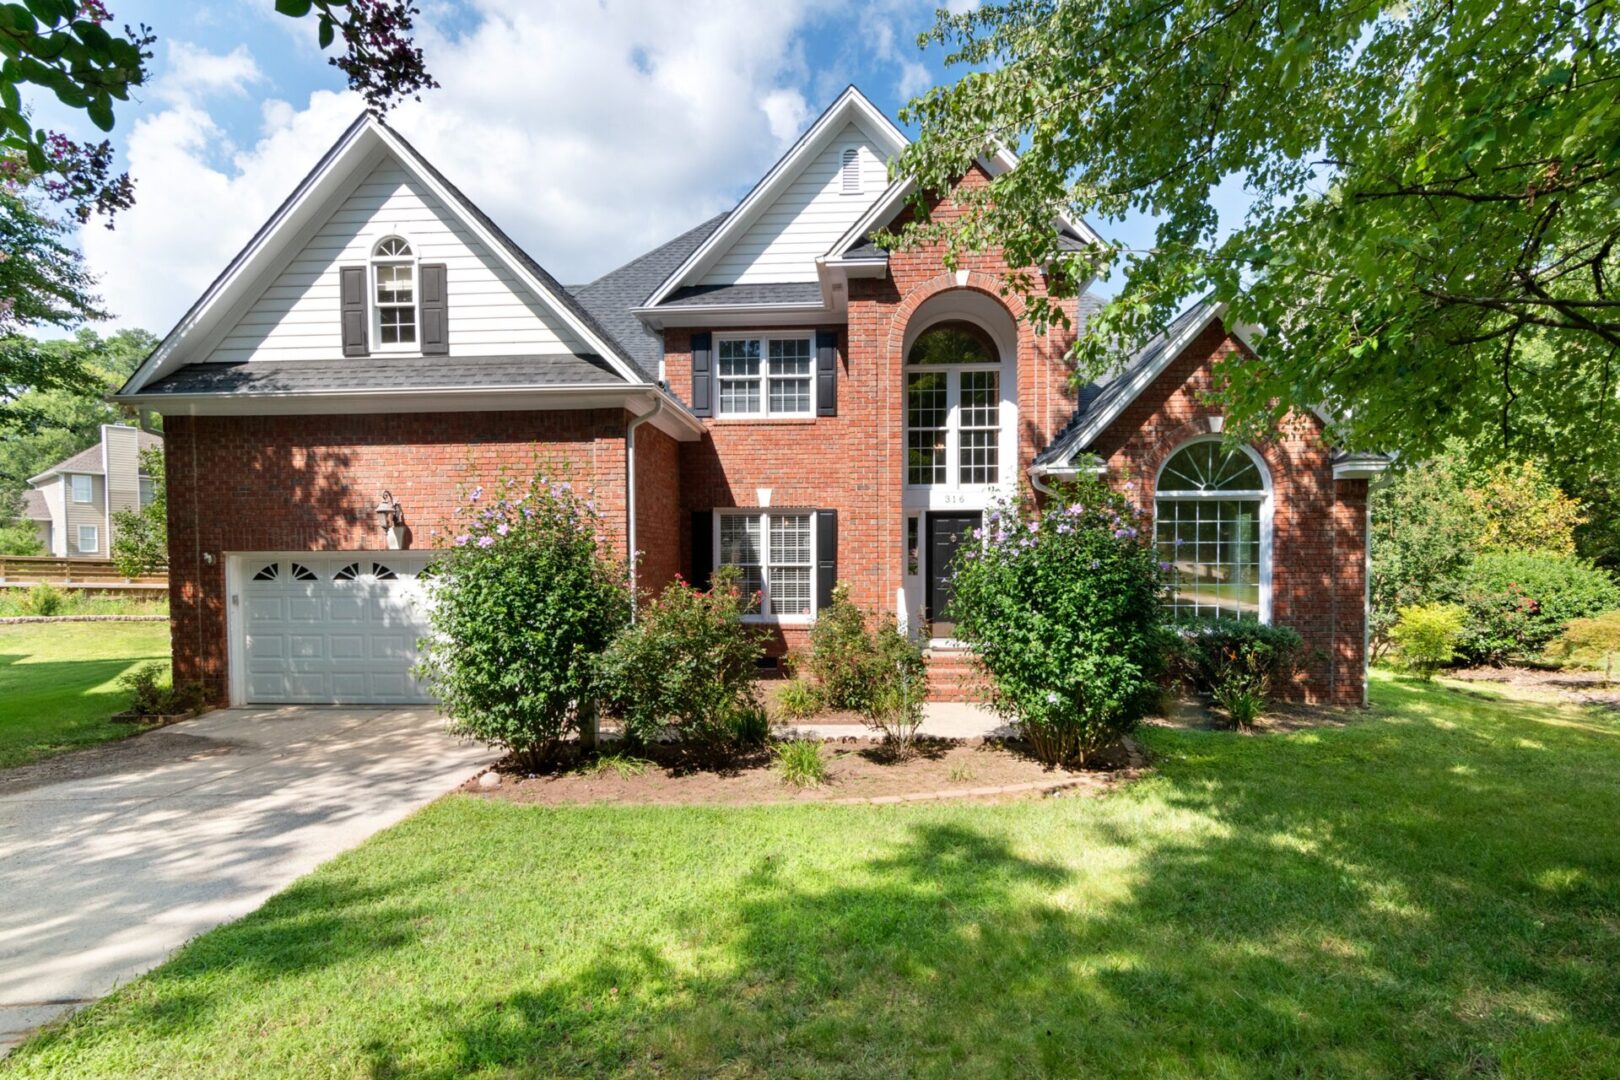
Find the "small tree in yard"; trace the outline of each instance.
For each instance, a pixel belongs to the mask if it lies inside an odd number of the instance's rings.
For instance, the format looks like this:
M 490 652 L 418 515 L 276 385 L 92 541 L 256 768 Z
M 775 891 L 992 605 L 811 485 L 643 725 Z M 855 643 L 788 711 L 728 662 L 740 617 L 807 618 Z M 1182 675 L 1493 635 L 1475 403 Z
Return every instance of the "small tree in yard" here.
M 529 768 L 541 767 L 568 735 L 593 722 L 598 694 L 596 658 L 630 617 L 624 567 L 604 553 L 599 535 L 601 524 L 592 502 L 565 483 L 549 484 L 541 477 L 524 488 L 508 483 L 493 498 L 481 487 L 473 489 L 456 512 L 461 529 L 434 568 L 429 584 L 433 630 L 420 670 L 458 733 L 506 747 Z
M 956 623 L 955 635 L 975 650 L 992 681 L 992 706 L 1019 724 L 1038 757 L 1049 764 L 1083 763 L 1086 755 L 1128 733 L 1155 698 L 1167 648 L 1162 613 L 1163 571 L 1130 504 L 1099 481 L 1087 480 L 1063 489 L 1043 513 L 1021 505 L 992 511 L 976 536 L 984 546 L 964 546 L 954 567 L 953 597 L 948 614 Z
M 1391 635 L 1401 666 L 1423 681 L 1431 680 L 1436 671 L 1458 658 L 1458 643 L 1462 636 L 1467 612 L 1460 604 L 1429 604 L 1401 608 Z

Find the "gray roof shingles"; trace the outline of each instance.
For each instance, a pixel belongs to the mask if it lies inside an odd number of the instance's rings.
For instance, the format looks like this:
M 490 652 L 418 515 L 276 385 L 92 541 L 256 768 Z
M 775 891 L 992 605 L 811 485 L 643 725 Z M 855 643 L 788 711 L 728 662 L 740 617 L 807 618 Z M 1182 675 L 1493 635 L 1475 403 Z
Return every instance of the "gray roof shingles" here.
M 823 302 L 820 284 L 816 282 L 791 282 L 688 286 L 677 290 L 661 305 L 660 309 L 744 305 L 812 304 L 820 306 Z
M 595 355 L 560 354 L 546 355 L 480 357 L 378 357 L 300 361 L 260 361 L 191 364 L 146 387 L 141 393 L 154 397 L 196 394 L 232 395 L 458 388 L 464 389 L 623 384 L 623 379 Z
M 104 471 L 101 443 L 96 444 L 65 459 L 36 475 L 36 479 L 62 473 L 102 475 Z M 144 450 L 162 446 L 162 435 L 139 429 L 137 436 L 137 449 Z
M 663 339 L 660 333 L 648 329 L 632 311 L 643 303 L 724 221 L 729 212 L 720 214 L 589 283 L 569 288 L 574 299 L 594 315 L 596 320 L 635 361 L 643 372 L 656 373 L 663 354 Z
M 51 520 L 50 514 L 45 501 L 44 492 L 31 488 L 21 492 L 21 516 L 24 520 L 43 521 Z

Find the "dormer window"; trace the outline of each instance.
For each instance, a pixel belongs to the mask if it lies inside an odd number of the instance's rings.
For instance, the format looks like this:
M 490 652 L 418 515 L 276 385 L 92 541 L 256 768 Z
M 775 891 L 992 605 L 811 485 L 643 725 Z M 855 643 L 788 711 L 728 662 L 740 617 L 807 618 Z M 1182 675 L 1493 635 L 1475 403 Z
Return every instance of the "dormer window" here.
M 410 349 L 416 346 L 418 321 L 415 256 L 409 243 L 400 237 L 388 237 L 377 243 L 372 254 L 374 338 L 380 350 Z

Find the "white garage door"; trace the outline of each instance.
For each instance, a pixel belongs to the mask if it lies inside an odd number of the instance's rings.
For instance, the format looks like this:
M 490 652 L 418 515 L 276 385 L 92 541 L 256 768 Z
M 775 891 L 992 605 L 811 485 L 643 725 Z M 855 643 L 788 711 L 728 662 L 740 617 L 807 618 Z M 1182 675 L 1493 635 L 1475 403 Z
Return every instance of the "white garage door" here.
M 428 635 L 424 583 L 418 579 L 430 556 L 403 552 L 345 552 L 304 555 L 243 555 L 233 558 L 233 603 L 238 609 L 238 639 L 234 644 L 241 688 L 248 703 L 406 704 L 428 702 L 425 690 L 410 674 L 419 657 L 417 639 Z

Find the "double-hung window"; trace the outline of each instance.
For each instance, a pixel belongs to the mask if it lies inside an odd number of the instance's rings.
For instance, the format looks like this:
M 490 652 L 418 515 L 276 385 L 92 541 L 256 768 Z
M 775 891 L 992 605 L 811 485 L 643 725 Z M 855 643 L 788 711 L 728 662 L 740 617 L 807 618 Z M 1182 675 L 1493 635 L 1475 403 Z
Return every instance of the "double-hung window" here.
M 724 417 L 813 417 L 815 413 L 813 356 L 813 335 L 796 333 L 778 336 L 724 336 L 717 339 L 717 415 Z
M 94 525 L 78 525 L 77 530 L 77 551 L 82 554 L 90 554 L 99 552 L 99 528 Z
M 151 505 L 155 500 L 155 486 L 153 478 L 142 474 L 138 479 L 138 491 L 139 507 L 144 508 Z
M 757 603 L 749 607 L 749 618 L 776 620 L 808 619 L 814 615 L 814 541 L 813 514 L 801 511 L 744 511 L 719 511 L 716 533 L 716 565 L 737 567 L 745 597 L 759 596 Z
M 75 474 L 70 477 L 72 501 L 76 504 L 90 504 L 93 500 L 93 491 L 92 476 L 85 474 Z
M 408 242 L 398 237 L 387 237 L 373 248 L 372 267 L 374 289 L 373 304 L 375 338 L 379 348 L 396 350 L 413 348 L 417 342 L 417 316 L 415 278 L 416 270 L 414 253 Z

